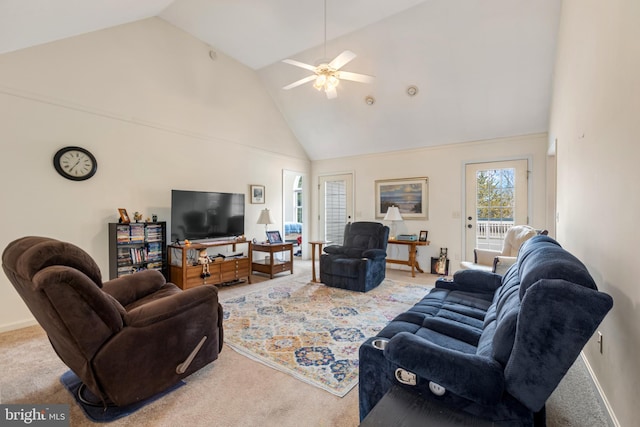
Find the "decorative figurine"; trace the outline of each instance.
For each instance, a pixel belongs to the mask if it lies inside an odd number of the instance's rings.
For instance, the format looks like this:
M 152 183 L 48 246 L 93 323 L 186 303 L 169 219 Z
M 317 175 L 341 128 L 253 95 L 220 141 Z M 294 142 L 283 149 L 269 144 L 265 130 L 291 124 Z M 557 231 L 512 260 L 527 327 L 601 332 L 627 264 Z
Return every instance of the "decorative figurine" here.
M 199 252 L 198 263 L 202 265 L 202 269 L 201 278 L 206 279 L 206 278 L 211 276 L 209 269 L 210 258 L 209 257 L 206 249 L 201 249 Z

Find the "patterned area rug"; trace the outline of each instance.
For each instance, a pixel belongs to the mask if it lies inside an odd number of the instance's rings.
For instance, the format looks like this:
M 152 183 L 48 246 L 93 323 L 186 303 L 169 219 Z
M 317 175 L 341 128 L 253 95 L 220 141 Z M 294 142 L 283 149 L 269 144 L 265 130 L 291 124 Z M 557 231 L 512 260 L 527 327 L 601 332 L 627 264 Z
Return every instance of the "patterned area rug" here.
M 343 398 L 358 382 L 358 350 L 361 343 L 378 332 L 397 315 L 414 305 L 427 293 L 431 286 L 411 284 L 385 280 L 380 286 L 366 293 L 353 292 L 329 287 L 321 284 L 286 282 L 238 297 L 222 301 L 224 312 L 224 341 L 235 350 L 249 357 Z

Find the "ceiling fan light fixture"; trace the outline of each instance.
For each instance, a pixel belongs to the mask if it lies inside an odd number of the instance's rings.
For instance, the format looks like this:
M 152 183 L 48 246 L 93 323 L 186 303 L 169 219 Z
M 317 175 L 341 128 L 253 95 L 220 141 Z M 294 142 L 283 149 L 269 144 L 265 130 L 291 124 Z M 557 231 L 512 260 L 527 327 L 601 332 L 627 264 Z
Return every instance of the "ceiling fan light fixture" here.
M 339 85 L 340 81 L 335 75 L 331 74 L 327 77 L 325 85 L 326 86 L 326 90 L 330 90 L 334 89 Z
M 319 74 L 315 80 L 313 85 L 315 89 L 317 89 L 319 91 L 323 89 L 327 80 L 327 79 L 326 75 L 322 74 Z
M 340 54 L 328 63 L 324 61 L 318 65 L 314 66 L 291 59 L 285 59 L 283 62 L 311 71 L 316 75 L 311 75 L 296 81 L 283 87 L 284 90 L 288 90 L 309 82 L 313 82 L 313 87 L 319 91 L 323 89 L 329 99 L 337 98 L 337 93 L 336 88 L 339 84 L 341 79 L 363 83 L 372 83 L 373 76 L 339 70 L 355 58 L 356 54 L 346 49 Z M 326 58 L 326 0 L 324 2 L 324 25 L 325 29 L 324 46 L 324 55 Z

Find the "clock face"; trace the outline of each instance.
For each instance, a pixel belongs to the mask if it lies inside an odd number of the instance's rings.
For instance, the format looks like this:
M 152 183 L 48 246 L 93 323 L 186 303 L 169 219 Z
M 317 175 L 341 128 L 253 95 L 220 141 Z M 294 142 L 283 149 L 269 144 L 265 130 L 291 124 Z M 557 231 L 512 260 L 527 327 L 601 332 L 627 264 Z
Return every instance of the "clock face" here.
M 61 149 L 55 154 L 53 162 L 57 172 L 64 177 L 71 180 L 78 181 L 89 179 L 97 172 L 97 162 L 94 156 L 88 151 L 80 147 L 66 147 Z

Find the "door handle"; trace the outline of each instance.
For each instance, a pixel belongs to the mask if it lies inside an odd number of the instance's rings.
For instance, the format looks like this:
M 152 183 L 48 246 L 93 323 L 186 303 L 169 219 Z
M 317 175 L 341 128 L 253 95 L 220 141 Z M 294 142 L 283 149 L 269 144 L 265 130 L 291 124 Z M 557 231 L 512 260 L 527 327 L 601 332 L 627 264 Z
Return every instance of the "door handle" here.
M 468 224 L 467 227 L 467 228 L 471 229 L 472 228 L 472 224 Z

